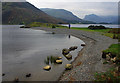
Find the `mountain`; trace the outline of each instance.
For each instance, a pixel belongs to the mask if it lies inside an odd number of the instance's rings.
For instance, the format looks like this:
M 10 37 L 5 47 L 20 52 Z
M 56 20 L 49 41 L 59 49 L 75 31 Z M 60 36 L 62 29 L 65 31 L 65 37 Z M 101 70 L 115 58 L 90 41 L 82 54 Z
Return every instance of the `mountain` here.
M 57 9 L 45 8 L 41 8 L 42 12 L 43 11 L 49 15 L 62 20 L 69 23 L 78 23 L 82 21 L 82 19 L 81 19 L 76 16 L 71 12 L 63 9 Z
M 84 20 L 92 21 L 98 23 L 108 23 L 117 24 L 118 22 L 118 17 L 116 16 L 100 16 L 93 14 L 89 14 L 91 15 L 86 15 L 84 18 Z
M 60 20 L 52 17 L 45 13 L 39 9 L 37 8 L 33 5 L 28 2 L 5 2 L 3 3 L 2 4 L 2 20 L 3 24 L 19 24 L 23 23 L 27 24 L 32 22 L 36 22 L 49 23 L 62 23 L 64 22 Z

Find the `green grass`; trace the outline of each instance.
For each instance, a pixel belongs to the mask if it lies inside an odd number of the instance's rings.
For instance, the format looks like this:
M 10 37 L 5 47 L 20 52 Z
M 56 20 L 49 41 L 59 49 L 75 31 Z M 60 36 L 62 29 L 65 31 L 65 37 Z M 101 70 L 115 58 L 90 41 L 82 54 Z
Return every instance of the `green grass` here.
M 93 30 L 86 28 L 88 27 L 80 28 L 72 27 L 71 29 L 79 30 L 91 32 L 98 32 L 102 35 L 112 38 L 114 38 L 114 34 L 115 35 L 115 39 L 118 39 L 120 43 L 120 29 L 115 28 L 111 29 L 99 29 Z
M 114 54 L 119 55 L 120 53 L 120 44 L 112 44 L 109 48 L 103 51 L 103 52 L 107 53 L 110 52 Z
M 111 81 L 111 83 L 118 83 L 120 79 L 120 72 L 117 72 L 119 71 L 115 69 L 117 68 L 111 68 L 109 71 L 100 73 L 95 73 L 95 76 L 96 80 L 94 81 Z M 109 53 L 107 52 L 111 52 L 111 53 L 116 55 L 117 59 L 120 60 L 120 51 L 119 53 L 120 49 L 120 44 L 112 44 L 109 48 L 103 51 L 104 52 Z M 107 61 L 106 61 L 104 62 L 103 63 L 103 64 L 107 64 Z M 118 66 L 120 65 L 120 64 L 115 65 Z
M 118 83 L 118 82 L 120 79 L 120 72 L 117 72 L 119 71 L 115 69 L 117 68 L 111 68 L 109 71 L 100 73 L 95 73 L 95 76 L 96 80 L 94 81 L 111 81 L 113 83 Z M 117 60 L 120 60 L 120 44 L 111 44 L 113 45 L 109 46 L 110 47 L 102 52 L 106 52 L 105 53 L 111 52 L 111 53 L 116 55 Z M 104 62 L 103 63 L 103 64 L 107 64 L 109 62 L 106 61 Z M 120 65 L 120 64 L 115 65 L 118 66 Z
M 98 32 L 102 35 L 107 36 L 111 38 L 113 38 L 114 34 L 112 33 L 107 33 L 112 29 L 101 29 L 93 30 L 86 28 L 88 27 L 84 28 L 80 28 L 72 27 L 71 29 L 79 30 L 91 32 Z
M 86 27 L 81 28 L 73 27 L 71 29 L 81 30 L 86 31 L 99 32 L 107 32 L 111 29 L 99 29 L 93 30 L 89 29 Z
M 88 27 L 79 28 L 75 27 L 71 27 L 71 29 L 78 30 L 86 31 L 91 32 L 98 32 L 102 35 L 107 36 L 111 38 L 113 38 L 114 34 L 112 33 L 107 33 L 112 29 L 101 29 L 93 30 L 86 28 Z M 69 27 L 65 27 L 61 26 L 62 27 L 56 27 L 59 28 L 67 28 Z

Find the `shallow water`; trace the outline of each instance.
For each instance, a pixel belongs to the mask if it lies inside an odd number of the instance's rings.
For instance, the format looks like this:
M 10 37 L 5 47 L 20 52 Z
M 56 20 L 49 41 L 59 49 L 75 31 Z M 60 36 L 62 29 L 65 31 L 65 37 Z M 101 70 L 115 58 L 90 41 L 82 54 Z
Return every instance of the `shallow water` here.
M 65 68 L 64 69 L 65 64 L 70 63 L 72 62 L 77 55 L 80 50 L 82 49 L 81 44 L 84 43 L 83 41 L 75 37 L 66 35 L 64 34 L 53 34 L 50 32 L 48 32 L 40 30 L 27 29 L 19 28 L 19 26 L 17 25 L 4 25 L 2 29 L 2 46 L 3 44 L 2 50 L 3 54 L 2 55 L 2 60 L 3 73 L 5 73 L 5 76 L 3 76 L 3 81 L 13 81 L 17 76 L 20 80 L 21 81 L 54 81 L 58 79 L 64 70 Z M 43 67 L 47 65 L 44 62 L 44 61 L 48 55 L 49 57 L 50 55 L 57 56 L 61 56 L 64 63 L 55 65 L 56 64 L 50 64 L 52 68 L 50 71 L 47 71 L 43 70 Z M 71 47 L 72 46 L 78 46 L 78 49 L 74 51 L 70 52 L 73 56 L 72 60 L 68 61 L 62 54 L 62 49 Z M 31 73 L 33 77 L 27 78 L 25 76 L 27 73 Z

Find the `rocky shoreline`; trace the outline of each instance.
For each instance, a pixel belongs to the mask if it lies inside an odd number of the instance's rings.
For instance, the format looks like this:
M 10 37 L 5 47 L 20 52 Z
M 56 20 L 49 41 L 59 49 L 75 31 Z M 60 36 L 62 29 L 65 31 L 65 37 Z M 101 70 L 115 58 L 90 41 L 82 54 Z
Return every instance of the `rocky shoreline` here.
M 61 81 L 91 81 L 95 79 L 94 76 L 95 72 L 104 72 L 106 71 L 111 67 L 113 66 L 108 64 L 103 64 L 102 53 L 102 51 L 108 48 L 111 44 L 115 44 L 119 42 L 118 41 L 114 39 L 104 36 L 96 32 L 92 33 L 94 32 L 89 32 L 78 30 L 67 29 L 57 28 L 54 29 L 50 28 L 37 27 L 33 27 L 32 29 L 43 30 L 52 32 L 59 34 L 65 34 L 74 36 L 84 41 L 86 45 L 79 53 L 75 60 L 72 62 L 73 68 L 72 70 L 68 71 L 64 71 L 63 73 L 58 80 Z

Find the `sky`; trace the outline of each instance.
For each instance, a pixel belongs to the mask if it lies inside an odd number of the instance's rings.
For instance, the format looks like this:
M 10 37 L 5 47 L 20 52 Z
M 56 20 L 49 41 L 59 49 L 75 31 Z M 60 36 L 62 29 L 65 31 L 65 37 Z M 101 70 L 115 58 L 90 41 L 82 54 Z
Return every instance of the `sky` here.
M 84 18 L 85 15 L 94 14 L 101 16 L 117 16 L 118 14 L 118 1 L 120 0 L 26 0 L 38 8 L 49 8 L 60 9 L 64 9 L 72 12 L 72 13 L 80 18 Z M 19 0 L 8 0 L 9 1 L 21 1 Z M 7 0 L 3 0 L 3 1 L 7 1 Z M 22 1 L 24 1 L 24 0 L 20 0 Z
M 82 1 L 78 0 L 58 0 L 60 1 L 56 0 L 26 0 L 36 6 L 38 8 L 49 8 L 60 9 L 64 9 L 72 12 L 72 13 L 80 18 L 84 18 L 85 15 L 94 14 L 101 16 L 114 16 L 118 15 L 118 4 L 117 0 L 116 1 L 115 3 L 115 1 L 116 0 L 111 0 L 111 2 L 106 1 L 108 0 L 104 0 L 104 3 L 103 0 L 101 0 L 101 2 L 97 0 L 92 0 L 90 3 L 90 0 L 89 1 L 88 3 L 88 0 L 80 0 Z M 113 3 L 112 1 L 113 1 L 114 1 Z

